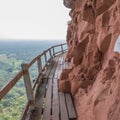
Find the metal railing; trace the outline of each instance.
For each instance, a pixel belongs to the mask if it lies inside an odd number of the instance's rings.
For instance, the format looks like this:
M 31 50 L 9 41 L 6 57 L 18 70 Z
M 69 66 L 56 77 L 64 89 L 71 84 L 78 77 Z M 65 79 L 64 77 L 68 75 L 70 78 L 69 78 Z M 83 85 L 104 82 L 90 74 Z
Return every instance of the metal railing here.
M 20 79 L 22 77 L 23 77 L 26 90 L 27 98 L 27 102 L 22 114 L 21 119 L 21 120 L 25 120 L 27 115 L 28 110 L 31 108 L 33 109 L 35 107 L 35 103 L 34 92 L 38 82 L 39 82 L 39 78 L 42 74 L 42 73 L 47 65 L 51 60 L 51 59 L 57 55 L 58 55 L 67 51 L 67 44 L 65 43 L 63 44 L 61 44 L 53 46 L 49 48 L 42 53 L 36 57 L 30 62 L 26 64 L 27 63 L 23 63 L 21 66 L 22 70 L 11 80 L 1 89 L 0 94 L 0 100 L 2 100 L 7 93 L 11 90 Z M 37 63 L 38 75 L 37 75 L 33 85 L 32 84 L 30 79 L 30 75 L 29 70 L 31 67 L 36 61 Z M 44 56 L 45 63 L 43 66 L 42 56 L 43 58 Z M 49 54 L 50 57 L 48 58 L 47 54 Z M 57 49 L 57 50 L 54 49 L 58 48 Z

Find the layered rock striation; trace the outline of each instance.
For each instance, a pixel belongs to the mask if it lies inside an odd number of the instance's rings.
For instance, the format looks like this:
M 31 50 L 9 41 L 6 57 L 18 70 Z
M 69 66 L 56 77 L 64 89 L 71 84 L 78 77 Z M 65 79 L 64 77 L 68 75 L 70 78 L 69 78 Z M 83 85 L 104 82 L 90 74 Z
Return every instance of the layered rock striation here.
M 120 0 L 64 0 L 64 5 L 72 10 L 70 12 L 71 21 L 69 21 L 68 25 L 67 38 L 67 42 L 69 46 L 69 49 L 66 56 L 66 61 L 72 62 L 68 69 L 63 70 L 60 77 L 59 85 L 59 89 L 64 92 L 70 92 L 73 96 L 78 116 L 78 120 L 120 120 L 120 48 L 120 37 L 118 37 L 120 34 Z

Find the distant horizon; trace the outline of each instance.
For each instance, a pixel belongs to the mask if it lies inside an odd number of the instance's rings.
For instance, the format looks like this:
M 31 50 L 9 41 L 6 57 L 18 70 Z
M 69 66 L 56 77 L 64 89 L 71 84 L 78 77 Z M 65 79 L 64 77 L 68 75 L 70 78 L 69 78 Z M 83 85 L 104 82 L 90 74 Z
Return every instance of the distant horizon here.
M 30 41 L 33 42 L 46 41 L 65 41 L 66 43 L 66 40 L 64 39 L 0 39 L 0 42 L 26 42 Z

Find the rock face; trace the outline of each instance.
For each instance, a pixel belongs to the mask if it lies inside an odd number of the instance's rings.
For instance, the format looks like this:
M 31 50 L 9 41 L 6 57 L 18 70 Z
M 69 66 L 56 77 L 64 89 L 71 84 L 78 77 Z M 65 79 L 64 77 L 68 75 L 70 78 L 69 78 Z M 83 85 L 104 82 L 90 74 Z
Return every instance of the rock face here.
M 120 33 L 120 0 L 64 0 L 64 5 L 72 9 L 69 14 L 72 20 L 69 22 L 68 27 L 67 36 L 67 40 L 69 47 L 66 57 L 66 61 L 71 62 L 71 68 L 63 71 L 61 75 L 59 87 L 61 91 L 67 92 L 71 92 L 73 96 L 78 116 L 78 120 L 120 120 L 120 52 L 115 50 L 115 45 L 119 47 L 120 45 L 116 45 L 117 40 Z

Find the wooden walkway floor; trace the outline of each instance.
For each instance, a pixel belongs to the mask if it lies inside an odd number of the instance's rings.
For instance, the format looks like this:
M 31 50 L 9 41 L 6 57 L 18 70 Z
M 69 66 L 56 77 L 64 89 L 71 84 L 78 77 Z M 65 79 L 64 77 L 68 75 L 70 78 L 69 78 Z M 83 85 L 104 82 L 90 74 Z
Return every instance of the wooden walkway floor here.
M 30 115 L 30 120 L 76 120 L 76 114 L 73 103 L 71 95 L 67 93 L 63 93 L 58 91 L 58 79 L 60 74 L 62 70 L 63 69 L 67 67 L 68 65 L 64 60 L 65 54 L 63 54 L 58 56 L 57 56 L 51 60 L 49 65 L 48 65 L 43 77 L 42 77 L 41 81 L 38 86 L 35 99 L 35 110 L 32 111 Z

